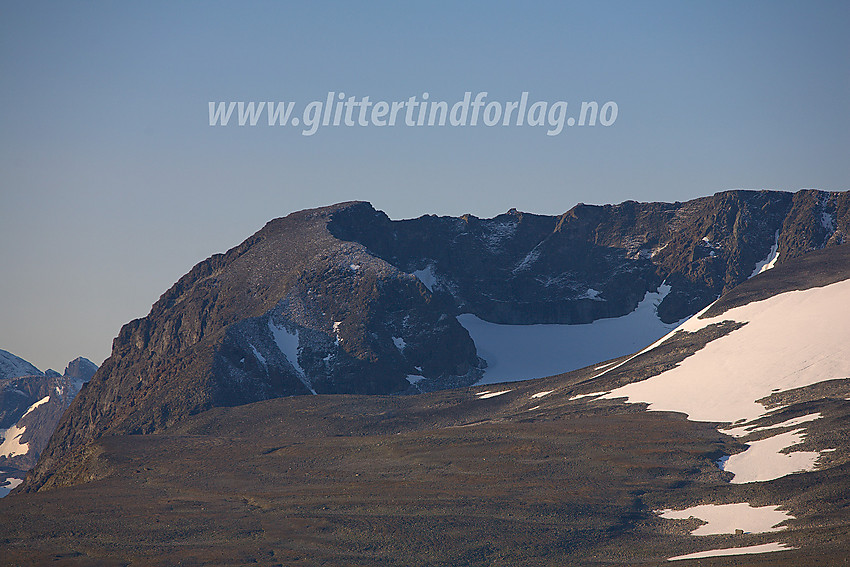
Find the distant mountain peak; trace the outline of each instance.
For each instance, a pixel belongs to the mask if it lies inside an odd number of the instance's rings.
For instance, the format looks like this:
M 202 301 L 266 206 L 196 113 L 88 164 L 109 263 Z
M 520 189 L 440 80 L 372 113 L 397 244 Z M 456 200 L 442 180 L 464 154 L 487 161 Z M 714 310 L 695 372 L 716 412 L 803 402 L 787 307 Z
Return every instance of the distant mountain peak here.
M 97 370 L 98 366 L 88 359 L 83 357 L 79 357 L 69 362 L 64 372 L 64 376 L 76 379 L 85 382 L 89 381 Z
M 11 378 L 29 375 L 43 375 L 43 372 L 27 361 L 7 351 L 0 349 L 0 379 Z

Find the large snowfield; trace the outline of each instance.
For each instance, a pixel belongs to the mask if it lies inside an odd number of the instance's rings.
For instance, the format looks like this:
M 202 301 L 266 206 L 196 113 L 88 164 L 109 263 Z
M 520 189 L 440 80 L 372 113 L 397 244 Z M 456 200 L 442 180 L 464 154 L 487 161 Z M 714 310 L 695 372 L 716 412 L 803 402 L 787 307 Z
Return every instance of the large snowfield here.
M 630 402 L 647 402 L 651 410 L 684 412 L 694 421 L 727 422 L 750 421 L 766 414 L 764 406 L 756 401 L 776 391 L 808 386 L 822 381 L 850 376 L 850 351 L 847 347 L 847 338 L 850 334 L 850 279 L 821 288 L 789 292 L 732 309 L 717 317 L 700 319 L 695 316 L 680 326 L 679 330 L 693 332 L 713 324 L 728 320 L 748 323 L 741 328 L 708 344 L 674 368 L 655 377 L 619 388 L 607 394 L 606 398 L 627 397 Z
M 847 347 L 847 338 L 850 334 L 850 279 L 823 287 L 785 293 L 729 310 L 720 316 L 702 319 L 697 315 L 680 326 L 678 330 L 695 332 L 712 324 L 728 320 L 747 323 L 742 327 L 711 342 L 674 368 L 657 376 L 613 390 L 602 397 L 609 399 L 626 398 L 630 403 L 647 402 L 649 410 L 684 412 L 694 421 L 725 422 L 733 425 L 719 431 L 741 438 L 751 433 L 777 431 L 772 436 L 749 442 L 746 451 L 723 458 L 718 466 L 734 474 L 733 483 L 765 482 L 791 474 L 815 469 L 821 451 L 792 451 L 805 437 L 805 425 L 821 418 L 820 414 L 808 414 L 771 426 L 756 427 L 748 424 L 781 408 L 768 409 L 757 401 L 774 393 L 850 376 L 850 351 Z M 787 518 L 774 507 L 755 508 L 743 503 L 718 507 L 702 506 L 680 512 L 666 511 L 661 517 L 676 518 L 697 517 L 708 522 L 693 534 L 728 533 L 729 528 L 748 530 L 749 520 L 758 521 L 758 531 L 774 531 L 777 523 Z M 779 542 L 745 548 L 719 549 L 669 558 L 673 560 L 781 551 L 789 548 Z
M 597 320 L 590 324 L 572 325 L 543 324 L 535 325 L 506 325 L 487 322 L 471 314 L 460 315 L 457 319 L 469 333 L 475 343 L 478 353 L 488 364 L 484 376 L 477 384 L 482 385 L 544 377 L 571 371 L 601 361 L 633 353 L 650 342 L 663 336 L 676 327 L 677 323 L 665 324 L 657 316 L 656 307 L 670 291 L 670 287 L 662 284 L 657 291 L 647 293 L 634 311 L 622 317 Z

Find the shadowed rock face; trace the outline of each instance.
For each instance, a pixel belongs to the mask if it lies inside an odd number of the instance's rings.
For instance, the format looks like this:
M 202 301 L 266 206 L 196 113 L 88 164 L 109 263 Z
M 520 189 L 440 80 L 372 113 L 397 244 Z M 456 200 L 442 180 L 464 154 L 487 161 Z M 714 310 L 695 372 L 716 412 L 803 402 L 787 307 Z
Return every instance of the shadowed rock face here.
M 674 288 L 658 309 L 663 321 L 669 323 L 690 315 L 751 276 L 757 263 L 767 257 L 779 234 L 779 263 L 821 247 L 843 243 L 850 228 L 849 194 L 806 191 L 800 193 L 732 191 L 683 203 L 647 203 L 627 202 L 617 205 L 594 206 L 581 204 L 558 217 L 532 215 L 514 210 L 489 220 L 467 215 L 459 218 L 427 216 L 412 220 L 394 221 L 368 207 L 352 207 L 340 212 L 328 228 L 339 238 L 364 244 L 371 252 L 408 272 L 430 268 L 436 277 L 436 290 L 451 296 L 460 312 L 471 312 L 488 321 L 513 324 L 556 323 L 587 323 L 600 318 L 626 315 L 649 292 L 665 280 Z
M 685 203 L 626 203 L 610 206 L 579 205 L 557 218 L 511 211 L 492 219 L 435 217 L 394 222 L 367 203 L 354 202 L 295 213 L 272 221 L 239 246 L 199 263 L 159 299 L 147 317 L 127 323 L 113 343 L 113 352 L 68 411 L 24 489 L 31 490 L 74 482 L 74 466 L 86 458 L 87 443 L 106 434 L 156 432 L 212 406 L 234 406 L 271 398 L 312 393 L 390 394 L 470 385 L 480 377 L 482 364 L 472 340 L 454 316 L 465 311 L 497 323 L 582 323 L 629 314 L 646 293 L 665 281 L 673 288 L 657 311 L 666 323 L 691 314 L 747 278 L 779 238 L 779 264 L 812 249 L 841 243 L 850 228 L 847 194 L 731 191 Z

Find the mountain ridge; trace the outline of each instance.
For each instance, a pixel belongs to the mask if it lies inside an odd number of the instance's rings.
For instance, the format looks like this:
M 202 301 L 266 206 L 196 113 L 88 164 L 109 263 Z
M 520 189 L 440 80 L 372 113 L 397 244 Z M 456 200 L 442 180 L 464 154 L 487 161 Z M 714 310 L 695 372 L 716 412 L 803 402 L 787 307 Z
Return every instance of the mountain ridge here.
M 89 445 L 71 486 L 56 486 L 50 492 L 16 494 L 0 502 L 0 538 L 12 563 L 59 560 L 72 566 L 111 561 L 148 564 L 375 565 L 657 565 L 691 557 L 716 566 L 759 565 L 782 567 L 843 564 L 850 539 L 850 420 L 850 379 L 818 371 L 819 382 L 776 392 L 790 371 L 809 371 L 808 361 L 839 354 L 850 369 L 844 335 L 850 276 L 850 247 L 835 246 L 781 264 L 741 284 L 750 300 L 736 307 L 735 289 L 715 303 L 724 311 L 716 321 L 693 317 L 674 333 L 641 351 L 564 374 L 534 380 L 453 389 L 408 396 L 340 395 L 284 397 L 199 412 L 155 435 L 103 435 Z M 710 378 L 757 390 L 751 397 L 731 396 L 730 402 L 751 400 L 767 391 L 753 420 L 730 424 L 711 414 L 688 419 L 689 408 L 653 410 L 654 399 L 623 404 L 621 385 L 642 384 L 695 367 L 711 371 L 750 342 L 737 342 L 760 324 L 762 340 L 793 330 L 796 337 L 767 349 L 746 349 L 747 368 L 714 371 Z M 679 390 L 700 413 L 708 404 L 697 384 L 687 379 L 655 393 Z M 822 353 L 818 337 L 837 321 L 842 330 Z M 722 352 L 706 361 L 707 350 L 720 347 Z
M 62 467 L 73 477 L 73 463 L 85 458 L 85 444 L 105 434 L 157 432 L 209 407 L 237 405 L 285 395 L 317 393 L 389 394 L 470 385 L 480 378 L 484 366 L 468 333 L 455 317 L 469 311 L 485 320 L 521 324 L 548 322 L 577 323 L 627 315 L 649 291 L 666 282 L 672 290 L 657 308 L 662 320 L 675 320 L 695 312 L 747 278 L 776 245 L 779 265 L 817 247 L 841 245 L 850 229 L 850 200 L 847 193 L 803 192 L 798 193 L 730 191 L 684 203 L 628 203 L 600 206 L 578 205 L 556 218 L 513 211 L 491 219 L 434 217 L 394 221 L 364 202 L 350 202 L 296 213 L 272 221 L 237 247 L 199 263 L 158 299 L 148 316 L 126 324 L 113 343 L 113 352 L 65 417 L 26 485 L 27 491 L 64 483 Z

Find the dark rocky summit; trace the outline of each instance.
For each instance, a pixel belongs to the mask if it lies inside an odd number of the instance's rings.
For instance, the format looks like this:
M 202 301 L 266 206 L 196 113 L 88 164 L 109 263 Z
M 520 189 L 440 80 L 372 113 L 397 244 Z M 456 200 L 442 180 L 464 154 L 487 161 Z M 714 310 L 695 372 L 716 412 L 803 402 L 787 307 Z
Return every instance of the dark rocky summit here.
M 672 288 L 657 310 L 666 323 L 692 314 L 754 274 L 759 262 L 778 249 L 778 265 L 809 251 L 843 243 L 850 228 L 850 200 L 847 193 L 730 191 L 684 203 L 626 203 L 602 206 L 579 205 L 557 217 L 511 211 L 491 219 L 424 216 L 415 220 L 393 221 L 367 203 L 353 202 L 295 213 L 273 221 L 237 247 L 199 263 L 159 299 L 147 317 L 127 323 L 113 343 L 113 352 L 70 408 L 23 489 L 31 491 L 78 482 L 78 464 L 91 457 L 90 442 L 107 434 L 155 433 L 206 409 L 301 394 L 397 394 L 474 384 L 484 366 L 468 333 L 455 316 L 467 312 L 496 323 L 582 323 L 629 314 L 646 294 L 665 282 Z
M 89 381 L 94 375 L 98 368 L 96 364 L 83 357 L 79 357 L 69 362 L 63 374 L 66 377 L 85 383 Z

